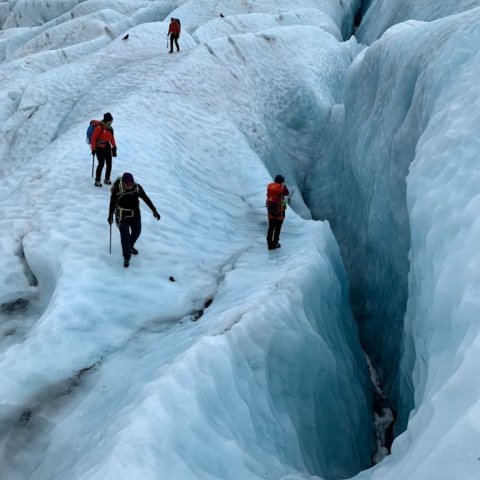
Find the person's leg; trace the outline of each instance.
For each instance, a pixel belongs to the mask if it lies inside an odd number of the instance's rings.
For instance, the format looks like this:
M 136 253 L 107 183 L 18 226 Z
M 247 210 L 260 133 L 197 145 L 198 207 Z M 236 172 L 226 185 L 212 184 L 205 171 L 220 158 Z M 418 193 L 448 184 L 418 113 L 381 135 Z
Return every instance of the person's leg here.
M 104 155 L 106 166 L 105 178 L 105 182 L 106 184 L 110 184 L 110 179 L 112 167 L 112 154 L 111 147 L 107 147 L 105 150 L 105 155 Z
M 278 219 L 274 221 L 274 223 L 273 244 L 274 246 L 278 245 L 280 236 L 280 234 L 283 222 L 283 219 Z
M 174 34 L 170 34 L 170 53 L 174 52 L 173 51 L 173 50 Z
M 96 151 L 97 161 L 98 159 L 98 165 L 96 171 L 95 179 L 95 183 L 100 183 L 102 172 L 104 166 L 105 160 L 105 153 L 104 149 L 98 148 Z
M 268 248 L 271 249 L 271 248 L 273 244 L 273 237 L 275 224 L 275 220 L 271 219 L 269 219 L 269 222 L 267 234 L 266 240 L 267 239 Z
M 139 237 L 141 233 L 141 219 L 140 212 L 137 212 L 136 216 L 131 219 L 131 228 L 130 245 L 129 243 L 130 248 L 134 246 Z
M 125 261 L 129 261 L 131 256 L 130 243 L 131 239 L 130 228 L 130 223 L 129 219 L 123 219 L 120 223 L 119 227 L 120 233 L 122 250 L 123 256 Z
M 175 43 L 177 51 L 181 50 L 180 49 L 179 47 L 178 40 L 179 36 L 177 34 L 175 37 Z

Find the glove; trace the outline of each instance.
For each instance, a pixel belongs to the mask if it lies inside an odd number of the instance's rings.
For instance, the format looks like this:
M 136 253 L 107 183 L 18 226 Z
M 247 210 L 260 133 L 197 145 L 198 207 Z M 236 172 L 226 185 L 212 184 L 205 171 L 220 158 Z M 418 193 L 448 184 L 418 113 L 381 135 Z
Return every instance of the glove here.
M 155 210 L 153 211 L 153 215 L 156 220 L 160 220 L 160 218 L 161 218 L 159 213 Z
M 95 150 L 92 150 L 91 154 L 92 152 L 92 156 L 95 156 L 96 152 Z
M 112 146 L 112 155 L 113 157 L 117 157 L 117 149 L 115 145 L 113 148 Z
M 113 217 L 109 216 L 107 220 L 110 225 L 114 224 L 113 223 Z

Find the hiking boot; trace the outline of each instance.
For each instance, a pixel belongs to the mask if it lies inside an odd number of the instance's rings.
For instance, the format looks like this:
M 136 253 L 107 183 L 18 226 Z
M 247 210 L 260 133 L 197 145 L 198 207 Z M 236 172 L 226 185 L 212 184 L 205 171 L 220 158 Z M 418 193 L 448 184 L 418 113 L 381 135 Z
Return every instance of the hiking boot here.
M 99 181 L 95 181 L 94 185 L 97 187 L 102 187 L 102 183 Z
M 170 50 L 169 53 L 174 53 L 173 50 Z
M 139 253 L 137 249 L 133 247 L 131 247 L 131 254 L 135 255 L 139 255 L 137 254 Z
M 111 185 L 111 181 L 108 179 L 104 179 L 104 184 L 109 185 Z
M 129 261 L 128 259 L 124 259 L 124 263 L 123 264 L 125 268 L 128 268 L 129 266 Z

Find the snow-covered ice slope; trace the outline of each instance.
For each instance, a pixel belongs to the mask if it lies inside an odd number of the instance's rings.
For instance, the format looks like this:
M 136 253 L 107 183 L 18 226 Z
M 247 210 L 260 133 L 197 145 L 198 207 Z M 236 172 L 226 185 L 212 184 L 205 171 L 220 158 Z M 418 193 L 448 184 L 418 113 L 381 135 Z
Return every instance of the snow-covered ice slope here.
M 327 23 L 325 11 L 351 10 L 335 2 L 259 2 L 255 5 L 243 2 L 117 2 L 54 2 L 58 17 L 32 1 L 16 2 L 5 26 L 22 25 L 3 30 L 0 166 L 3 190 L 1 226 L 0 446 L 2 473 L 8 480 L 115 479 L 199 478 L 248 479 L 317 474 L 329 479 L 349 476 L 369 466 L 374 443 L 368 373 L 348 304 L 347 282 L 337 246 L 327 224 L 301 218 L 309 215 L 299 192 L 309 159 L 305 153 L 296 168 L 294 146 L 301 147 L 302 132 L 314 132 L 314 122 L 302 119 L 304 105 L 321 118 L 327 118 L 331 105 L 342 100 L 340 85 L 356 49 L 355 42 L 340 43 L 338 19 Z M 158 224 L 143 205 L 143 231 L 129 269 L 123 269 L 117 230 L 113 229 L 112 255 L 109 255 L 108 190 L 93 188 L 90 154 L 83 138 L 89 121 L 111 111 L 119 151 L 113 165 L 114 177 L 130 170 L 163 215 Z M 282 234 L 283 249 L 269 253 L 266 248 L 265 187 L 280 170 L 294 192 Z M 165 40 L 169 16 L 182 16 L 181 53 L 168 56 Z M 249 28 L 245 17 L 234 16 L 232 23 L 244 22 L 241 32 L 225 36 L 217 8 L 229 6 L 223 14 L 256 14 Z M 298 23 L 306 9 L 326 6 L 305 26 Z M 256 18 L 271 9 L 268 28 L 260 30 Z

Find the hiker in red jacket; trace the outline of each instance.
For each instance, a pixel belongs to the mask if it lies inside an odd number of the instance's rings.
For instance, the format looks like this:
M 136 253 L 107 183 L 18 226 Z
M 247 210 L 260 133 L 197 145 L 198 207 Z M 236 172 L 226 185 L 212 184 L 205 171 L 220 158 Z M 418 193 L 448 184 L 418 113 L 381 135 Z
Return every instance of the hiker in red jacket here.
M 274 183 L 270 183 L 267 188 L 267 194 L 266 205 L 268 212 L 269 225 L 267 235 L 267 244 L 269 250 L 280 248 L 279 238 L 282 225 L 285 218 L 286 204 L 285 197 L 289 195 L 289 190 L 284 184 L 285 178 L 281 175 L 276 175 Z
M 102 187 L 102 183 L 100 182 L 104 164 L 106 163 L 106 169 L 104 182 L 107 186 L 111 184 L 110 178 L 112 166 L 112 156 L 117 157 L 116 144 L 113 129 L 111 126 L 113 118 L 110 112 L 105 113 L 102 121 L 98 122 L 92 134 L 91 143 L 92 155 L 96 154 L 98 162 L 95 179 L 95 186 Z
M 178 42 L 181 30 L 180 20 L 176 18 L 171 18 L 171 23 L 170 23 L 168 32 L 167 36 L 170 36 L 170 49 L 169 53 L 173 53 L 173 47 L 174 41 L 177 51 L 179 51 L 180 50 Z

